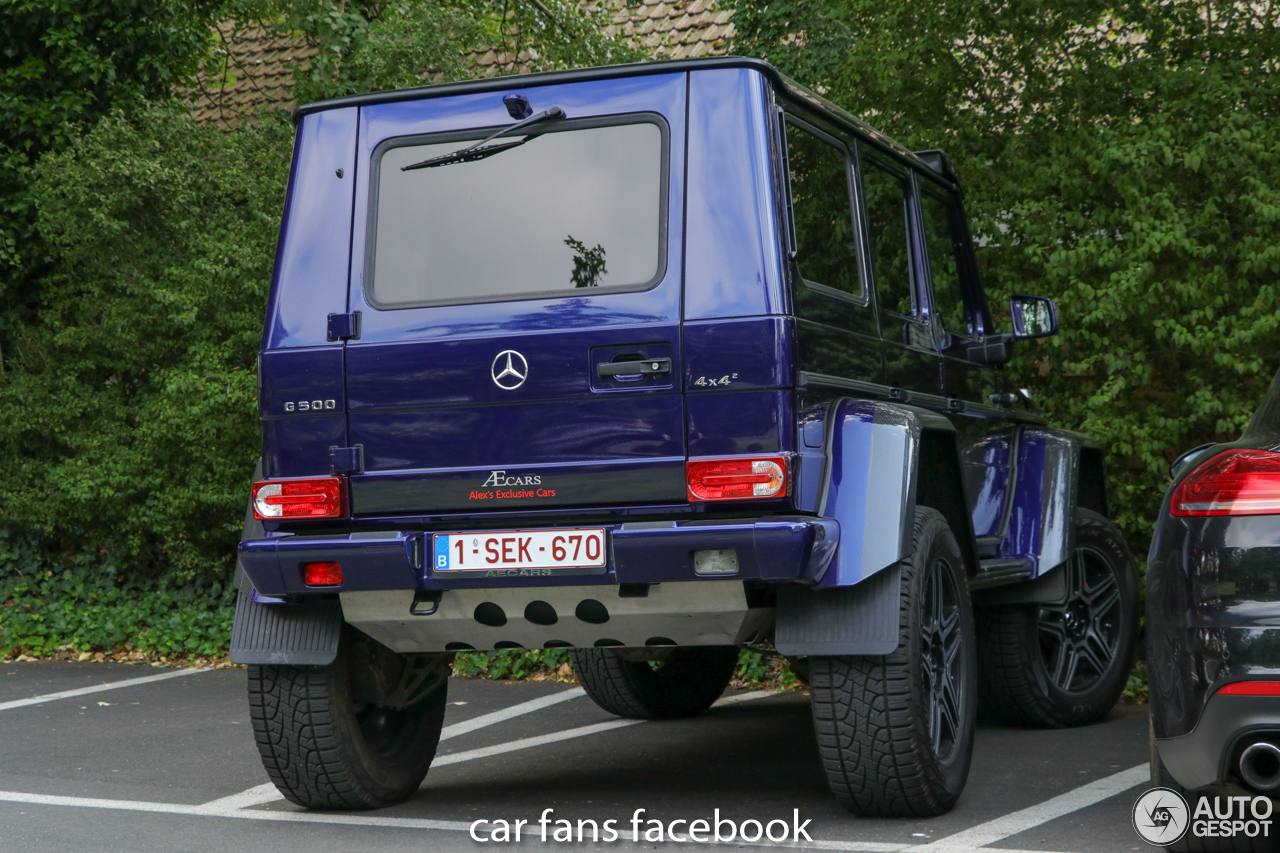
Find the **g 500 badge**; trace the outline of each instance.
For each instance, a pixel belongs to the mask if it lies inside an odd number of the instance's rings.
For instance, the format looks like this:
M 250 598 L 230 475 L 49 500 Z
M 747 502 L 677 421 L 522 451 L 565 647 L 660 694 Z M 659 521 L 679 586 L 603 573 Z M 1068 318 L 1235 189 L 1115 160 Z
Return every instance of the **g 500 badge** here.
M 336 400 L 332 399 L 325 399 L 327 400 L 295 401 L 284 402 L 284 410 L 287 412 L 300 412 L 330 410 L 336 409 Z

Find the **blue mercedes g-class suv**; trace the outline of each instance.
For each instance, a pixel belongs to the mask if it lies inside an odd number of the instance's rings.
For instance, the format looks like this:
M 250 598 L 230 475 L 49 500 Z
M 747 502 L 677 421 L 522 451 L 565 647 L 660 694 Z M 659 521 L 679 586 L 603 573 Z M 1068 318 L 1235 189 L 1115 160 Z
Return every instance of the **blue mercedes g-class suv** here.
M 771 644 L 810 686 L 817 741 L 834 794 L 847 810 L 866 815 L 931 815 L 951 809 L 967 780 L 976 717 L 1041 726 L 1075 725 L 1105 715 L 1123 689 L 1134 656 L 1137 594 L 1133 563 L 1107 517 L 1102 448 L 1082 435 L 1047 427 L 1027 394 L 1002 379 L 1015 339 L 1053 334 L 1057 309 L 1043 297 L 1012 297 L 1012 333 L 994 331 L 955 174 L 941 151 L 913 153 L 759 61 L 727 57 L 498 78 L 340 99 L 297 108 L 296 146 L 259 366 L 262 452 L 239 556 L 231 660 L 247 664 L 256 740 L 270 777 L 290 801 L 314 808 L 370 808 L 404 800 L 421 784 L 438 746 L 451 656 L 458 650 L 568 648 L 579 681 L 598 705 L 621 716 L 667 718 L 701 714 L 727 687 L 739 647 Z

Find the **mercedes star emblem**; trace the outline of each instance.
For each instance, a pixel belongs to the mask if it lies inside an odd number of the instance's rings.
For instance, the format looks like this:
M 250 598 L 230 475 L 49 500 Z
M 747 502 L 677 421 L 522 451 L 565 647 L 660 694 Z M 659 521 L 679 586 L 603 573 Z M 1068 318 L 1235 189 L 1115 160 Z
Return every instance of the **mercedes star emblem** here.
M 491 375 L 496 385 L 505 390 L 513 390 L 521 386 L 526 380 L 528 373 L 528 365 L 526 360 L 519 352 L 512 350 L 504 350 L 495 357 L 491 367 Z

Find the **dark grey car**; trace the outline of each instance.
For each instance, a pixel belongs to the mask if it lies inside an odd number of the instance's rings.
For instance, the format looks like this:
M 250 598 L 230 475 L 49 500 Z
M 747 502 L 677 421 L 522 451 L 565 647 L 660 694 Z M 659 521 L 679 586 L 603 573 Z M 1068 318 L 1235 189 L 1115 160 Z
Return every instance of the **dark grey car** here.
M 1192 813 L 1208 796 L 1280 796 L 1280 379 L 1278 375 L 1242 437 L 1234 442 L 1201 446 L 1185 453 L 1172 467 L 1173 484 L 1161 509 L 1148 561 L 1147 619 L 1152 735 L 1152 782 L 1185 795 Z M 1276 836 L 1215 841 L 1188 831 L 1180 849 L 1280 850 Z

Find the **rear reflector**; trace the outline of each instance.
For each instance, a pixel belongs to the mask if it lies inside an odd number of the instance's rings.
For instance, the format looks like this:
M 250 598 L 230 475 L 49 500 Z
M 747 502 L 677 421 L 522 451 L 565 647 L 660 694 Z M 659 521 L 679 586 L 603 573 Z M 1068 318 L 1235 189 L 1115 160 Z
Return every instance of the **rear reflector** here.
M 694 565 L 695 573 L 701 575 L 721 575 L 736 574 L 739 570 L 739 561 L 735 550 L 731 549 L 715 549 L 694 551 Z
M 787 493 L 787 458 L 779 456 L 704 460 L 690 460 L 686 465 L 688 496 L 690 501 L 710 501 L 785 497 Z
M 343 575 L 340 565 L 335 562 L 317 562 L 303 564 L 303 581 L 308 586 L 340 586 L 343 582 Z
M 258 482 L 253 485 L 253 510 L 256 518 L 265 520 L 282 519 L 329 518 L 346 516 L 345 485 L 343 479 L 338 477 L 323 477 L 303 479 L 266 481 Z
M 1241 681 L 1227 684 L 1215 691 L 1216 695 L 1257 696 L 1280 696 L 1280 681 Z
M 1218 454 L 1196 467 L 1173 492 L 1170 509 L 1171 514 L 1178 517 L 1256 515 L 1280 514 L 1280 453 L 1242 448 Z

